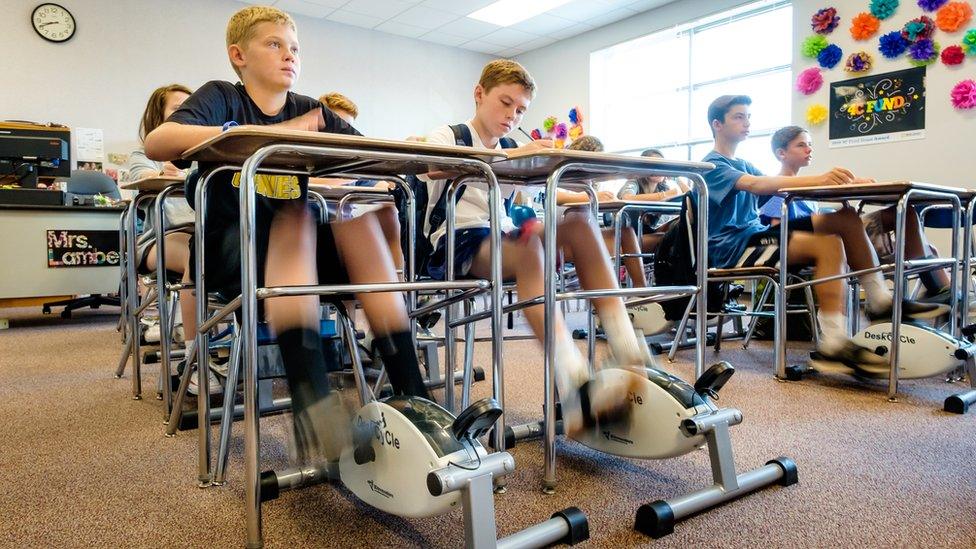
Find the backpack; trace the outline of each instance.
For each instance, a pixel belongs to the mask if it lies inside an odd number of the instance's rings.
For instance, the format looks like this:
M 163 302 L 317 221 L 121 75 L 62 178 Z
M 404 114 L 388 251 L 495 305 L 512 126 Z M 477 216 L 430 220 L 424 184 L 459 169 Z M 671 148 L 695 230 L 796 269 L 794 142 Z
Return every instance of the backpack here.
M 430 227 L 428 231 L 424 230 L 426 214 L 430 201 L 427 183 L 414 175 L 409 175 L 404 179 L 414 194 L 415 211 L 414 220 L 416 231 L 414 263 L 416 275 L 426 275 L 429 259 L 434 250 L 429 237 L 445 222 L 447 186 L 437 198 L 430 217 Z M 407 217 L 407 193 L 397 186 L 392 192 L 397 210 L 401 231 L 401 244 L 403 252 L 408 254 L 408 243 L 411 236 L 408 232 Z M 465 124 L 456 124 L 450 126 L 455 138 L 455 145 L 460 146 L 473 147 L 473 142 L 469 127 Z M 512 138 L 504 137 L 499 140 L 502 149 L 515 148 L 519 145 Z M 455 194 L 455 203 L 460 200 L 466 188 L 462 186 Z
M 687 193 L 682 200 L 681 213 L 666 232 L 655 254 L 654 273 L 654 284 L 661 286 L 674 286 L 697 285 L 697 262 L 694 253 L 694 235 L 697 230 L 697 212 L 695 200 L 691 193 Z M 728 282 L 709 283 L 706 296 L 708 312 L 718 312 L 723 306 L 728 288 Z M 676 322 L 681 320 L 691 298 L 682 297 L 660 302 L 667 320 Z

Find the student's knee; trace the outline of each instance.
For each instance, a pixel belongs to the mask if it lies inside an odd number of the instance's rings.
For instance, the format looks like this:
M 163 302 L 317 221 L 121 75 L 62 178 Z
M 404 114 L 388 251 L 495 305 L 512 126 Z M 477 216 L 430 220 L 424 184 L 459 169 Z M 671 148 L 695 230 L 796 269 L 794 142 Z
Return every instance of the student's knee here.
M 815 244 L 816 255 L 819 261 L 824 261 L 830 264 L 841 264 L 846 260 L 845 251 L 842 238 L 832 235 L 824 235 L 817 238 Z

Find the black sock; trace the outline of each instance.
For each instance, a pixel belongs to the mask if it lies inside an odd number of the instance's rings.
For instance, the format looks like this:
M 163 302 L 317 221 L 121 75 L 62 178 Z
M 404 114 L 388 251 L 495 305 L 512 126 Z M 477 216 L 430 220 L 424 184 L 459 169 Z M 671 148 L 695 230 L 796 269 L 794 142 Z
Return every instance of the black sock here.
M 329 353 L 324 353 L 319 331 L 307 328 L 293 328 L 278 334 L 277 339 L 287 377 L 292 399 L 292 409 L 296 414 L 327 396 L 330 391 L 325 361 L 329 358 L 335 360 L 333 348 Z M 334 355 L 327 358 L 326 354 Z
M 925 272 L 919 273 L 919 280 L 925 288 L 928 296 L 931 296 L 940 293 L 945 287 L 935 278 L 935 271 L 927 271 Z M 930 256 L 926 256 L 927 259 L 933 258 Z
M 405 331 L 377 337 L 375 341 L 382 358 L 395 395 L 404 395 L 421 397 L 430 400 L 432 400 L 420 372 L 420 367 L 410 331 Z

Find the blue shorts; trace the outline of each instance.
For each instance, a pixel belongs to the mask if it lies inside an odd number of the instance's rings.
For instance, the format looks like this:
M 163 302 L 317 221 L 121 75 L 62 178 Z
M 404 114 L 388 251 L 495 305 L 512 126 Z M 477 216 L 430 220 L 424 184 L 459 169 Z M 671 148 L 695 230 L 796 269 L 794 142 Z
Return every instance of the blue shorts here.
M 463 278 L 468 276 L 473 261 L 483 242 L 490 237 L 490 229 L 481 227 L 456 230 L 455 235 L 455 278 Z M 430 257 L 427 269 L 430 276 L 437 280 L 444 280 L 446 276 L 446 235 L 440 239 L 436 248 Z

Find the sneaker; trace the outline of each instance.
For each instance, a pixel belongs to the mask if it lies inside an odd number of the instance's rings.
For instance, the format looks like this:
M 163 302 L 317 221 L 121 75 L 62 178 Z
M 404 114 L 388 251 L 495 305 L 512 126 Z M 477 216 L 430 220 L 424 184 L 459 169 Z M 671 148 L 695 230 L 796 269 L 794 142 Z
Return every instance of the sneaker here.
M 580 386 L 572 398 L 563 399 L 561 405 L 563 422 L 566 435 L 571 437 L 585 430 L 599 426 L 606 427 L 625 423 L 629 420 L 633 408 L 628 398 L 629 393 L 639 390 L 639 377 L 635 375 L 608 380 L 600 379 L 591 379 Z
M 148 343 L 160 343 L 160 328 L 158 324 L 151 324 L 146 327 L 143 333 L 143 340 Z
M 212 370 L 208 370 L 208 393 L 211 395 L 221 394 L 223 390 L 222 387 L 222 382 L 217 377 Z M 198 377 L 196 372 L 192 372 L 187 391 L 190 395 L 199 396 L 199 391 Z M 177 372 L 181 377 L 185 368 L 185 361 L 180 361 L 177 367 Z
M 843 347 L 836 351 L 828 351 L 820 348 L 810 353 L 810 364 L 813 369 L 822 373 L 840 373 L 863 377 L 877 377 L 888 374 L 889 368 L 888 360 L 869 349 L 848 340 Z
M 908 320 L 913 319 L 917 320 L 932 319 L 937 318 L 949 312 L 949 306 L 937 303 L 926 303 L 904 299 L 902 307 L 902 316 L 903 320 Z M 890 320 L 892 315 L 892 307 L 890 305 L 879 311 L 872 311 L 870 307 L 865 308 L 866 315 L 871 321 L 882 320 Z
M 294 446 L 290 449 L 294 461 L 299 464 L 315 464 L 337 461 L 343 450 L 352 443 L 351 420 L 348 411 L 335 391 L 295 413 L 293 417 Z

